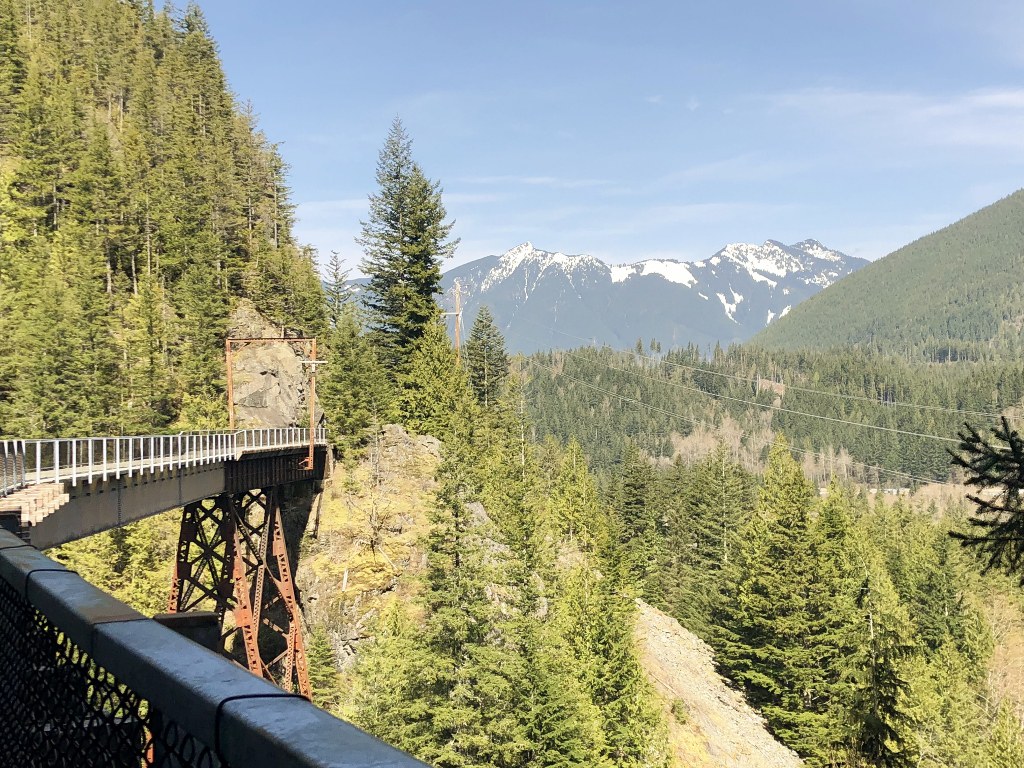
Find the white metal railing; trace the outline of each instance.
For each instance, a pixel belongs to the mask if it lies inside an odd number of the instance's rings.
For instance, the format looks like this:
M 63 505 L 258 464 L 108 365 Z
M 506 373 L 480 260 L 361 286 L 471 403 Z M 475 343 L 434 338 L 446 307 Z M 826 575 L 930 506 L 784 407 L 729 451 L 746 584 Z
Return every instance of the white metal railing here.
M 4 497 L 15 490 L 25 485 L 25 464 L 24 441 L 14 440 L 2 440 L 0 444 L 0 498 Z
M 0 497 L 26 485 L 47 482 L 69 482 L 74 486 L 80 481 L 88 481 L 207 464 L 240 458 L 245 452 L 282 448 L 302 448 L 310 445 L 310 430 L 306 428 L 268 428 L 221 432 L 204 431 L 162 435 L 0 441 Z M 317 445 L 327 444 L 326 430 L 318 427 L 313 434 L 313 442 Z

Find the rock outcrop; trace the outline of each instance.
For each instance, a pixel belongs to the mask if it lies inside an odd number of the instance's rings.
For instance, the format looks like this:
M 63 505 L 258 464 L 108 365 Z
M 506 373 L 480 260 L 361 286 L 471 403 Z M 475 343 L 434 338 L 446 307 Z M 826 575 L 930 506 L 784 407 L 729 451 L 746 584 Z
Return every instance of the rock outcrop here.
M 311 351 L 310 344 L 299 341 L 298 335 L 286 328 L 274 326 L 258 312 L 252 302 L 241 300 L 233 313 L 229 333 L 231 338 L 268 339 L 234 346 L 232 358 L 233 388 L 233 402 L 236 424 L 239 428 L 309 426 L 308 406 L 309 368 L 304 363 Z M 284 338 L 289 341 L 269 341 Z M 319 408 L 315 417 L 319 421 Z

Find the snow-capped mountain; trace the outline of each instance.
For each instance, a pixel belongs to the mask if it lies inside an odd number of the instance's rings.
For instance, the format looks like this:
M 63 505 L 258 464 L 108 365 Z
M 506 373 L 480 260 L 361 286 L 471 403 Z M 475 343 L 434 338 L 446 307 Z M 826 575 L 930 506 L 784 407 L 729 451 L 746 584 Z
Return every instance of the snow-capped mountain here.
M 591 256 L 543 251 L 526 242 L 499 256 L 489 256 L 449 270 L 443 277 L 445 310 L 453 310 L 455 280 L 459 282 L 467 332 L 481 304 L 489 306 L 504 334 L 509 350 L 526 352 L 555 347 L 573 347 L 591 343 L 623 347 L 632 346 L 638 338 L 659 340 L 665 348 L 695 343 L 701 346 L 745 341 L 800 302 L 868 262 L 827 248 L 813 239 L 787 246 L 770 240 L 761 245 L 731 244 L 703 261 L 648 260 L 626 265 L 609 265 Z

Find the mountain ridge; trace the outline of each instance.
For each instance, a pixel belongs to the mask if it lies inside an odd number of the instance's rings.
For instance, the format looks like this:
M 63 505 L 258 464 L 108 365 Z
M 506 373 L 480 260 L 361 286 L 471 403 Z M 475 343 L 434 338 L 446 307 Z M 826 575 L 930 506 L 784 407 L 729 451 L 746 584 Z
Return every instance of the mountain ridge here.
M 998 354 L 1017 354 L 1024 348 L 1024 296 L 1019 277 L 1024 269 L 1024 190 L 1020 190 L 924 237 L 919 238 L 815 295 L 781 322 L 765 328 L 752 341 L 769 349 L 836 348 L 847 345 L 917 356 L 931 362 L 966 359 L 975 360 Z
M 674 347 L 693 343 L 703 347 L 745 341 L 800 302 L 868 262 L 828 248 L 816 240 L 808 239 L 789 245 L 770 239 L 761 244 L 731 243 L 706 259 L 688 262 L 654 258 L 626 264 L 609 264 L 593 256 L 541 250 L 528 240 L 499 255 L 491 255 L 447 270 L 442 279 L 444 310 L 454 311 L 454 283 L 459 282 L 466 325 L 470 323 L 481 305 L 489 306 L 512 352 L 526 352 L 591 343 L 617 347 L 632 346 L 638 338 Z

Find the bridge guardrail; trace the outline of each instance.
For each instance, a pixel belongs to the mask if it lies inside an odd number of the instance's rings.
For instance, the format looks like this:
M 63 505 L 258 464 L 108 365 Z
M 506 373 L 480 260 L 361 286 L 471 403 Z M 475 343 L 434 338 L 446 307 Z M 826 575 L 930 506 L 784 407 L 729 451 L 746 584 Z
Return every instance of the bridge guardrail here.
M 310 443 L 310 430 L 306 428 L 267 428 L 222 432 L 208 431 L 158 435 L 2 441 L 3 472 L 0 496 L 26 484 L 49 482 L 69 482 L 74 485 L 83 480 L 88 481 L 186 467 L 238 459 L 245 451 L 307 447 Z M 12 478 L 20 471 L 18 484 L 7 485 L 8 444 L 12 444 Z M 319 446 L 327 443 L 326 429 L 319 428 L 313 431 L 313 442 Z
M 26 485 L 24 441 L 14 440 L 2 440 L 0 444 L 0 499 Z
M 255 768 L 344 766 L 348 768 L 425 768 L 424 764 L 262 679 L 229 660 L 142 616 L 7 532 L 0 530 L 0 710 L 7 726 L 0 748 L 0 764 L 24 766 L 161 766 L 165 768 Z

